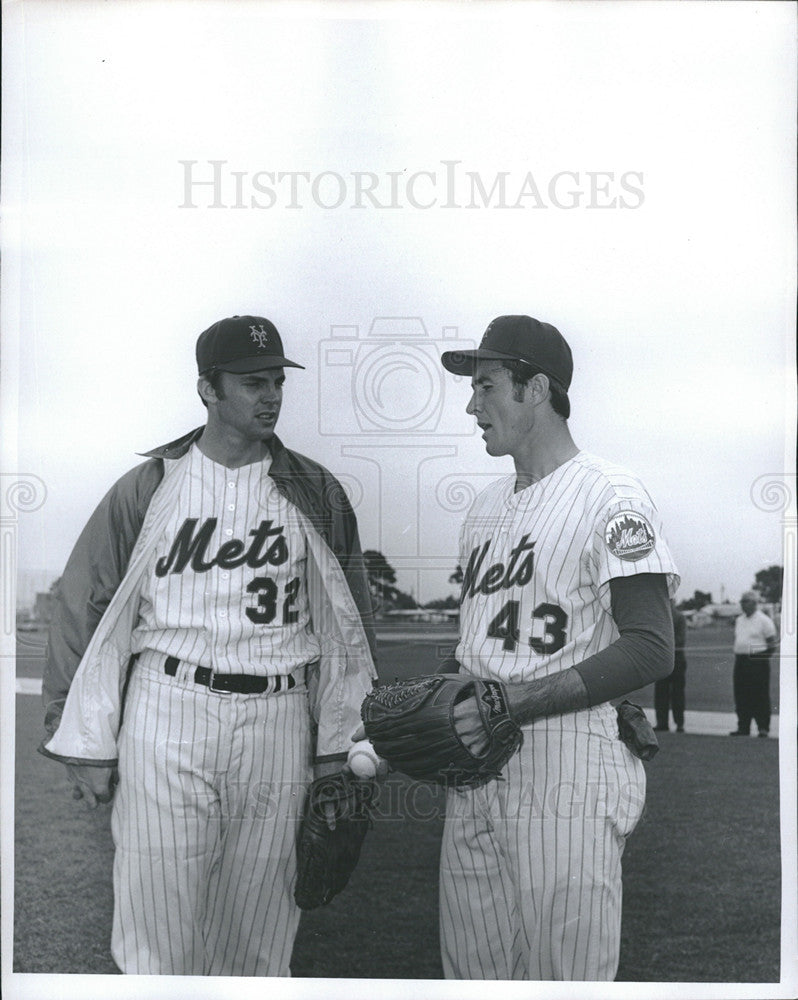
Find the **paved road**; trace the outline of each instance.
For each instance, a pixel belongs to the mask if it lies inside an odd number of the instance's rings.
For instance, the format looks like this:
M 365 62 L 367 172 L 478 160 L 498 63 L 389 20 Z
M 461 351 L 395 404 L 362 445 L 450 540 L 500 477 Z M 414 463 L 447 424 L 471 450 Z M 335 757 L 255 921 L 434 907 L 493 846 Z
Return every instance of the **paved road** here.
M 729 712 L 697 711 L 685 710 L 685 731 L 692 734 L 707 735 L 727 735 L 738 727 L 736 714 Z M 778 715 L 771 715 L 771 738 L 778 736 L 779 720 Z M 653 710 L 645 709 L 646 714 L 652 724 L 655 725 L 655 716 Z M 675 734 L 675 729 L 671 729 Z

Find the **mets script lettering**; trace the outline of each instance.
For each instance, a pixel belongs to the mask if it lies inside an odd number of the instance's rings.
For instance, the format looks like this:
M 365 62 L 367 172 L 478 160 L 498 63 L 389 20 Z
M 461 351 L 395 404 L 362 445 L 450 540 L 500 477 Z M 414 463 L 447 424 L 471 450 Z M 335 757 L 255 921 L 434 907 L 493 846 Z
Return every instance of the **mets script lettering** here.
M 155 576 L 162 577 L 170 573 L 182 573 L 190 559 L 192 569 L 199 573 L 206 572 L 214 566 L 227 569 L 245 565 L 256 569 L 267 564 L 275 566 L 282 564 L 290 557 L 282 526 L 274 526 L 271 520 L 263 520 L 258 527 L 249 532 L 251 541 L 247 549 L 245 541 L 234 539 L 224 542 L 212 558 L 206 559 L 211 537 L 217 525 L 217 518 L 211 517 L 205 521 L 196 533 L 198 518 L 187 518 L 179 530 L 168 554 L 156 561 Z
M 473 549 L 464 574 L 461 600 L 479 593 L 488 594 L 515 586 L 524 586 L 532 577 L 534 561 L 534 542 L 530 542 L 528 533 L 511 551 L 507 567 L 501 562 L 492 565 L 480 576 L 492 539 L 488 539 L 484 544 Z
M 642 525 L 638 530 L 634 531 L 630 529 L 621 530 L 618 545 L 622 548 L 630 548 L 639 545 L 645 545 L 650 539 Z

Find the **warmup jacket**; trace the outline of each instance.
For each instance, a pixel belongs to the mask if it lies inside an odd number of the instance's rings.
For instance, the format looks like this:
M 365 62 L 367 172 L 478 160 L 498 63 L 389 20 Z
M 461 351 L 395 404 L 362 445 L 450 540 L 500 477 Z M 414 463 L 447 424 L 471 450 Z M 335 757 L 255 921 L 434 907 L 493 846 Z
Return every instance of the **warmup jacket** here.
M 141 591 L 150 558 L 175 507 L 188 467 L 188 451 L 204 430 L 202 426 L 171 443 L 144 454 L 148 460 L 123 476 L 102 500 L 79 537 L 60 581 L 51 624 L 43 682 L 47 738 L 39 749 L 45 755 L 69 763 L 111 766 L 117 763 L 116 741 L 121 721 L 124 690 L 131 659 L 131 637 L 138 620 Z M 277 488 L 300 512 L 308 537 L 307 584 L 313 628 L 321 643 L 321 658 L 307 670 L 310 711 L 317 725 L 316 761 L 344 758 L 360 721 L 359 706 L 376 678 L 370 594 L 354 514 L 339 482 L 321 465 L 288 449 L 275 436 L 271 442 L 272 462 L 268 473 Z

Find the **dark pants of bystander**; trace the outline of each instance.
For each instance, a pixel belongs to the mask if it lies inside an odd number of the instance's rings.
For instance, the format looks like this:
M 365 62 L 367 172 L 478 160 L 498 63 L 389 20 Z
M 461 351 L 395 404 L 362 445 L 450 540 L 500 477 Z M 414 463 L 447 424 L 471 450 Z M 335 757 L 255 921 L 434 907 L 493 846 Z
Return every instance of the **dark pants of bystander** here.
M 686 669 L 686 660 L 683 653 L 676 652 L 673 672 L 667 677 L 656 682 L 654 689 L 654 703 L 657 729 L 667 729 L 669 724 L 669 711 L 672 711 L 674 722 L 679 729 L 684 727 Z
M 735 655 L 733 679 L 735 707 L 738 718 L 738 732 L 749 733 L 752 719 L 756 721 L 760 733 L 769 731 L 771 710 L 769 690 L 770 678 L 770 658 L 764 655 Z

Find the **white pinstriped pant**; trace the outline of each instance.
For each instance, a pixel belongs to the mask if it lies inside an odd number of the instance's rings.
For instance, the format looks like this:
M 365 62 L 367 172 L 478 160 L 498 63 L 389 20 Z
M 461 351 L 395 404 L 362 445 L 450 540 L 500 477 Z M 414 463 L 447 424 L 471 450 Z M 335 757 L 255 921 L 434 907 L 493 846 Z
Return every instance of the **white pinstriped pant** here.
M 136 665 L 129 686 L 119 744 L 119 781 L 111 817 L 115 847 L 112 955 L 124 973 L 204 975 L 286 976 L 300 915 L 292 897 L 296 871 L 295 838 L 307 783 L 311 777 L 309 718 L 305 685 L 272 695 L 217 694 L 187 679 L 166 677 L 145 652 Z
M 560 729 L 553 718 L 525 729 L 524 745 L 504 770 L 505 780 L 492 781 L 478 790 L 448 791 L 440 870 L 440 926 L 442 958 L 445 978 L 589 981 L 613 981 L 618 968 L 622 904 L 621 859 L 626 839 L 643 812 L 646 776 L 642 765 L 616 737 Z

